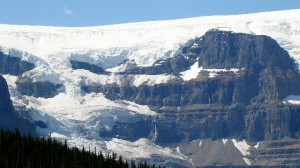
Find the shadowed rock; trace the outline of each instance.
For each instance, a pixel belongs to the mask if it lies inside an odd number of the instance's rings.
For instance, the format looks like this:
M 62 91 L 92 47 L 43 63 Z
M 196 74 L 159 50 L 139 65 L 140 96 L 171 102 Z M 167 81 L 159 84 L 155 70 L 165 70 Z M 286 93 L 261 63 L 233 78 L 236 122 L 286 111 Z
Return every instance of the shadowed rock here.
M 6 82 L 2 75 L 0 75 L 0 121 L 0 128 L 11 129 L 9 130 L 14 130 L 17 128 L 19 129 L 22 134 L 27 134 L 30 129 L 33 134 L 34 128 L 35 127 L 31 124 L 30 124 L 25 120 L 20 118 L 16 112 L 14 110 L 8 89 L 7 83 Z
M 33 82 L 32 79 L 26 78 L 18 78 L 17 82 L 16 80 L 17 89 L 20 93 L 24 95 L 38 97 L 51 98 L 58 94 L 59 92 L 56 90 L 63 86 L 60 84 L 54 84 L 46 81 L 44 82 Z
M 19 58 L 15 57 L 13 57 L 6 55 L 0 51 L 0 73 L 3 74 L 8 74 L 18 76 L 25 72 L 30 70 L 34 68 L 34 64 L 30 63 L 31 62 L 24 61 Z

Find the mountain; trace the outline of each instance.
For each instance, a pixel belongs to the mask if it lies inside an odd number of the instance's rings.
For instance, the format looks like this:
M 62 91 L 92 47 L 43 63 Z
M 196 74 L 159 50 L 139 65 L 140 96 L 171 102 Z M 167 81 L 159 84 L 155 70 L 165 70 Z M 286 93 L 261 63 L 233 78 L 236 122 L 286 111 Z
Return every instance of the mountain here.
M 230 166 L 299 166 L 300 146 L 300 76 L 299 72 L 300 50 L 300 21 L 298 17 L 300 10 L 283 11 L 241 15 L 203 17 L 168 21 L 146 22 L 106 26 L 75 28 L 32 26 L 0 25 L 0 72 L 7 82 L 14 108 L 22 118 L 36 126 L 36 134 L 50 136 L 60 140 L 66 139 L 71 146 L 96 148 L 98 151 L 115 152 L 128 158 L 142 159 L 146 158 L 153 162 L 173 167 Z

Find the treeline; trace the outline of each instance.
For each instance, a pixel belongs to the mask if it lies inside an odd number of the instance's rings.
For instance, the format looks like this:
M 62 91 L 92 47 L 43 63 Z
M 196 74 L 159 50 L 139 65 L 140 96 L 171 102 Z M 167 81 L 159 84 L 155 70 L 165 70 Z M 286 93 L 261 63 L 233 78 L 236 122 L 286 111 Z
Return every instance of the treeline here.
M 146 161 L 137 163 L 133 161 L 128 162 L 123 160 L 121 156 L 117 157 L 115 153 L 110 154 L 106 154 L 104 157 L 102 153 L 95 154 L 95 152 L 87 151 L 83 149 L 81 150 L 75 147 L 69 148 L 66 142 L 62 143 L 50 138 L 46 138 L 34 137 L 30 135 L 25 136 L 21 136 L 19 131 L 12 132 L 7 130 L 0 130 L 0 167 L 3 168 L 154 168 L 158 166 L 153 165 L 149 165 Z

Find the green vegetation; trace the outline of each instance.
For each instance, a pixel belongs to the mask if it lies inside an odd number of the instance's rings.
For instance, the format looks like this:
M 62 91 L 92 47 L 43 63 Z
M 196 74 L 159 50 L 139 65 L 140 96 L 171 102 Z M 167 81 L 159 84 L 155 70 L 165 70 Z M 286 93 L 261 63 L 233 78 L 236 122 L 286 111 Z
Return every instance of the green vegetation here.
M 12 132 L 7 130 L 0 130 L 0 162 L 1 168 L 130 168 L 154 168 L 157 166 L 147 164 L 146 161 L 136 164 L 133 160 L 129 163 L 123 160 L 121 156 L 117 157 L 118 156 L 114 153 L 104 156 L 100 153 L 96 154 L 90 151 L 87 151 L 83 149 L 81 150 L 75 147 L 72 148 L 68 147 L 67 142 L 62 143 L 50 138 L 46 138 L 34 137 L 29 134 L 28 136 L 21 136 L 19 131 Z

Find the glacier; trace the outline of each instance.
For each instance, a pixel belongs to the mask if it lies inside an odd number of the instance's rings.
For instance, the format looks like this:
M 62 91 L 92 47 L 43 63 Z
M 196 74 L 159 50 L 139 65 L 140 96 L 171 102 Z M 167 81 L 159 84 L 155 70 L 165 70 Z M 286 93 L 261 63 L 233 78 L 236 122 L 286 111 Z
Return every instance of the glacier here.
M 39 98 L 21 95 L 16 90 L 15 82 L 17 77 L 9 75 L 3 75 L 8 83 L 12 100 L 15 106 L 21 106 L 27 108 L 33 120 L 46 122 L 47 128 L 37 128 L 39 134 L 59 139 L 67 139 L 70 145 L 95 149 L 107 152 L 113 151 L 129 158 L 148 158 L 152 155 L 158 155 L 182 160 L 186 159 L 175 149 L 165 148 L 155 144 L 147 139 L 142 139 L 132 142 L 116 138 L 110 139 L 105 139 L 99 136 L 97 132 L 100 128 L 110 130 L 115 122 L 132 122 L 142 118 L 154 116 L 159 114 L 145 105 L 141 105 L 127 101 L 112 101 L 108 99 L 101 93 L 86 93 L 80 89 L 81 83 L 92 84 L 105 84 L 116 83 L 121 86 L 124 77 L 118 74 L 126 69 L 125 61 L 129 61 L 141 67 L 154 66 L 161 60 L 173 57 L 180 53 L 185 46 L 193 43 L 193 39 L 201 36 L 207 31 L 212 29 L 254 34 L 259 35 L 268 35 L 274 39 L 300 64 L 300 16 L 300 9 L 292 10 L 228 16 L 212 16 L 162 21 L 157 21 L 90 27 L 59 27 L 12 25 L 0 24 L 0 51 L 8 55 L 21 58 L 21 59 L 35 64 L 36 68 L 23 74 L 22 77 L 28 77 L 36 81 L 46 81 L 63 85 L 59 94 L 52 98 Z M 128 75 L 127 79 L 132 85 L 137 86 L 145 83 L 149 85 L 165 83 L 176 78 L 172 75 Z M 70 60 L 81 61 L 100 66 L 112 74 L 98 75 L 82 69 L 74 70 L 70 64 Z M 223 69 L 202 69 L 197 67 L 195 62 L 191 69 L 180 73 L 183 80 L 189 80 L 194 78 L 196 73 L 203 71 L 210 71 L 210 77 L 215 77 L 219 71 L 232 71 L 238 74 L 238 69 L 227 70 Z M 231 140 L 241 152 L 246 156 L 249 145 Z M 298 96 L 286 98 L 286 102 L 293 98 L 299 100 Z M 247 164 L 252 163 L 245 158 Z

